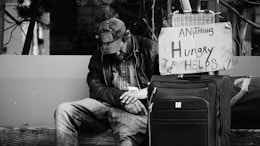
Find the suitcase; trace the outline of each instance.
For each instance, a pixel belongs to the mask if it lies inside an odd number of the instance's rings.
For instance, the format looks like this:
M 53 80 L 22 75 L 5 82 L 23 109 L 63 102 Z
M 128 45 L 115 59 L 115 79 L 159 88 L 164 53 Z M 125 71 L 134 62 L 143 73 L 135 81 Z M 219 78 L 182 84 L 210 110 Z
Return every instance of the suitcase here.
M 149 144 L 151 146 L 230 146 L 230 128 L 231 118 L 230 111 L 231 113 L 230 103 L 232 83 L 230 83 L 230 76 L 208 75 L 202 75 L 190 74 L 180 78 L 175 75 L 154 75 L 151 80 L 151 82 L 148 87 L 148 107 L 149 105 L 148 122 Z

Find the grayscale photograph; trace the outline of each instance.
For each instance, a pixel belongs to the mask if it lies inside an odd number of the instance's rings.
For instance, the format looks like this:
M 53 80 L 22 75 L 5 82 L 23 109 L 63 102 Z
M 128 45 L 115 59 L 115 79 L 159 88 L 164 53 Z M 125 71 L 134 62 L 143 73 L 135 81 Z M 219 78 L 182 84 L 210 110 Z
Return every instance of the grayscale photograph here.
M 260 0 L 0 0 L 0 146 L 260 146 L 260 79 Z

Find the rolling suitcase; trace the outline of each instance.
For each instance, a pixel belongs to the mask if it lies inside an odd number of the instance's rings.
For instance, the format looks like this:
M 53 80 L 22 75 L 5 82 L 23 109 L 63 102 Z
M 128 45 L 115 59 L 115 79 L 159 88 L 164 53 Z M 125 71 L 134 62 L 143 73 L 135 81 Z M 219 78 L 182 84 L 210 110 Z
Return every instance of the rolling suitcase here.
M 186 41 L 187 37 L 191 31 L 188 31 L 187 35 L 184 35 L 182 30 L 177 31 L 168 31 L 175 35 L 170 34 L 166 31 L 161 31 L 159 39 L 159 66 L 161 75 L 156 75 L 152 77 L 151 82 L 148 87 L 148 105 L 149 109 L 148 116 L 148 124 L 149 146 L 230 146 L 230 135 L 231 113 L 230 99 L 232 95 L 232 84 L 229 76 L 221 76 L 212 74 L 215 71 L 221 70 L 224 68 L 217 68 L 210 70 L 204 69 L 200 71 L 201 67 L 197 61 L 198 60 L 203 59 L 197 56 L 189 56 L 188 53 L 190 48 L 196 48 L 195 42 L 199 42 L 199 47 L 204 46 L 212 46 L 206 44 L 208 37 L 203 40 L 195 39 L 190 41 Z M 189 6 L 181 11 L 176 11 L 172 13 L 171 26 L 177 29 L 184 26 L 192 26 L 214 25 L 218 17 L 212 10 L 199 10 L 194 13 Z M 176 58 L 180 58 L 180 63 L 183 67 L 181 60 L 188 56 L 188 58 L 197 60 L 194 63 L 199 67 L 195 67 L 196 72 L 183 72 L 184 69 L 176 65 Z M 224 53 L 216 53 L 216 56 L 223 56 L 233 52 L 230 51 L 231 45 L 229 44 L 224 47 L 230 49 Z M 184 6 L 191 5 L 185 0 L 181 0 Z M 196 74 L 197 73 L 207 72 L 213 75 L 208 75 Z M 225 36 L 225 41 L 231 43 L 230 30 L 229 30 L 230 35 L 228 40 Z M 186 74 L 184 73 L 189 73 L 183 77 L 179 77 L 175 74 Z M 218 50 L 224 50 L 222 46 L 218 46 Z M 224 57 L 216 60 L 219 61 L 225 60 Z M 207 57 L 205 62 L 209 63 L 209 57 Z M 188 49 L 185 53 L 181 52 Z M 191 66 L 192 63 L 186 63 Z M 192 30 L 186 28 L 184 30 Z M 224 69 L 228 69 L 225 65 Z M 219 34 L 213 34 L 218 36 Z M 207 66 L 210 64 L 204 64 Z
M 175 75 L 156 75 L 152 77 L 152 80 L 148 87 L 148 100 L 149 110 L 148 119 L 149 145 L 152 146 L 230 146 L 230 140 L 229 134 L 230 126 L 230 108 L 231 88 L 229 76 L 207 75 L 195 75 L 187 75 L 182 78 L 179 78 Z

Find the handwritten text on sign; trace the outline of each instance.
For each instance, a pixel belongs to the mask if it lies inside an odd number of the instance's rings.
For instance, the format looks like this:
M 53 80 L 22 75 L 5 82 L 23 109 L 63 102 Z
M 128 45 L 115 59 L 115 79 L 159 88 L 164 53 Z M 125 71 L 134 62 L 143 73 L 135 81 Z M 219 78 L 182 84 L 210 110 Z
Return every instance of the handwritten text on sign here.
M 162 75 L 171 74 L 175 74 L 194 73 L 214 71 L 229 69 L 232 67 L 232 31 L 230 23 L 224 22 L 220 23 L 217 23 L 199 26 L 179 27 L 172 27 L 162 28 L 159 38 L 159 54 L 160 72 Z

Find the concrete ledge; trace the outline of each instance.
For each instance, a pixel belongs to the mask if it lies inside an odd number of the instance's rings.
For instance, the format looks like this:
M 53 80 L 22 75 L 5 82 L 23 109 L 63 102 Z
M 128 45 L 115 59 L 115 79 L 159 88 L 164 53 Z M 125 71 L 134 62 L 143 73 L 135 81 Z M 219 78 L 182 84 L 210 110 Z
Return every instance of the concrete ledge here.
M 55 128 L 53 127 L 23 127 L 19 128 L 15 127 L 0 127 L 0 145 L 7 146 L 21 145 L 24 146 L 55 146 Z M 100 133 L 91 133 L 91 134 L 83 132 L 79 134 L 79 145 L 82 146 L 86 145 L 89 146 L 116 146 L 116 142 L 112 134 L 111 130 L 107 130 L 106 132 Z
M 10 127 L 0 127 L 0 144 L 3 145 L 15 145 L 30 146 L 34 145 L 41 146 L 55 146 L 55 128 L 51 127 L 24 127 L 20 128 Z M 255 146 L 260 145 L 260 129 L 231 129 L 231 146 Z M 93 134 L 85 133 L 80 133 L 79 138 L 79 145 L 96 146 L 116 146 L 116 143 L 112 135 L 111 130 L 109 130 L 103 133 L 91 133 Z
M 232 146 L 259 146 L 260 144 L 260 129 L 231 129 L 231 138 Z

